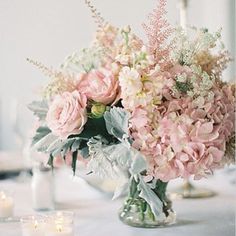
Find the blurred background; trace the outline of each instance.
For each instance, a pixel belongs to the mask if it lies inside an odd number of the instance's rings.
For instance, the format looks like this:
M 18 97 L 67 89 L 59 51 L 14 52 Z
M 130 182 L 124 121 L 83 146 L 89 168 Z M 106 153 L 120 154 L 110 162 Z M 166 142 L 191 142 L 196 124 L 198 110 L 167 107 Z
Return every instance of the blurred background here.
M 58 67 L 63 61 L 66 56 L 87 46 L 91 41 L 96 27 L 89 11 L 85 5 L 83 0 L 42 0 L 38 1 L 34 0 L 0 0 L 0 54 L 0 150 L 21 150 L 25 143 L 27 137 L 33 124 L 33 117 L 25 106 L 39 95 L 40 87 L 46 83 L 47 79 L 39 71 L 25 61 L 27 57 L 37 60 L 49 66 Z M 208 27 L 211 31 L 215 31 L 222 27 L 223 29 L 223 39 L 233 58 L 236 54 L 235 35 L 235 0 L 189 0 L 188 24 L 200 27 Z M 146 18 L 146 16 L 153 8 L 157 1 L 155 0 L 122 0 L 116 1 L 112 0 L 92 0 L 93 4 L 99 9 L 105 19 L 118 26 L 130 25 L 138 35 L 143 36 L 143 31 L 141 25 Z M 179 19 L 178 0 L 168 0 L 168 20 L 174 25 L 179 25 Z M 224 75 L 224 80 L 235 80 L 235 63 L 231 63 Z

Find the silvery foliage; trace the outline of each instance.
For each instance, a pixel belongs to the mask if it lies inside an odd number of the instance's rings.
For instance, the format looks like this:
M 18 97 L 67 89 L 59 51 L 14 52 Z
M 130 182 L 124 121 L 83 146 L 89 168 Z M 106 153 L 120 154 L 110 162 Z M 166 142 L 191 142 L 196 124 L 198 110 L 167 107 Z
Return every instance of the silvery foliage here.
M 114 194 L 113 199 L 117 198 L 125 193 L 129 187 L 132 178 L 134 178 L 138 184 L 138 189 L 140 192 L 140 196 L 147 201 L 150 206 L 155 217 L 163 217 L 161 216 L 163 204 L 156 194 L 151 190 L 156 186 L 153 184 L 149 184 L 144 181 L 141 173 L 147 169 L 147 164 L 145 159 L 142 154 L 131 146 L 131 143 L 128 138 L 128 123 L 130 116 L 128 112 L 121 108 L 114 107 L 110 111 L 106 112 L 104 116 L 108 132 L 117 138 L 119 141 L 118 143 L 110 144 L 100 136 L 97 136 L 90 139 L 88 143 L 89 151 L 91 159 L 88 164 L 89 171 L 91 171 L 101 177 L 112 178 L 116 178 L 122 175 L 126 175 L 128 177 L 126 182 L 122 183 L 116 190 Z
M 47 153 L 54 157 L 59 156 L 65 157 L 68 152 L 71 151 L 72 153 L 78 151 L 80 148 L 81 141 L 84 140 L 84 139 L 80 137 L 76 137 L 64 140 L 56 136 L 52 133 L 51 132 L 49 133 L 43 137 L 38 141 L 34 143 L 33 148 L 34 149 L 41 152 Z
M 152 190 L 155 186 L 151 183 L 150 184 L 145 182 L 142 176 L 139 173 L 138 178 L 139 178 L 138 189 L 140 192 L 139 196 L 144 199 L 149 204 L 152 211 L 156 219 L 163 220 L 165 219 L 165 216 L 162 209 L 163 209 L 163 204 L 162 202 Z
M 130 113 L 121 108 L 117 107 L 113 107 L 110 111 L 105 112 L 104 117 L 106 125 L 106 128 L 109 134 L 114 135 L 112 136 L 116 137 L 118 140 L 123 141 L 121 140 L 129 136 L 129 129 L 128 124 L 129 126 Z
M 110 144 L 104 139 L 100 136 L 97 136 L 90 139 L 87 144 L 89 148 L 89 152 L 91 157 L 88 167 L 92 172 L 102 177 L 113 178 L 119 176 L 121 172 L 128 172 L 132 162 L 132 157 L 136 151 L 132 148 L 128 139 L 128 122 L 130 117 L 130 113 L 121 108 L 114 107 L 109 111 L 105 112 L 104 116 L 106 127 L 108 133 L 114 136 L 120 142 Z
M 28 107 L 32 112 L 33 110 L 33 114 L 38 117 L 40 121 L 41 121 L 45 120 L 48 110 L 48 105 L 46 101 L 42 100 L 43 101 L 35 101 L 29 104 Z

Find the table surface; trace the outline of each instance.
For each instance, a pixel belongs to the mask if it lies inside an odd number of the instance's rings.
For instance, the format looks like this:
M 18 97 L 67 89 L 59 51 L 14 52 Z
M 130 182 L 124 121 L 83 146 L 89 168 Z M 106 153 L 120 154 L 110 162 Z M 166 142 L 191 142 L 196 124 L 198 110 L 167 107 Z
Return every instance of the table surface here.
M 197 186 L 203 186 L 211 189 L 219 193 L 215 197 L 203 199 L 176 199 L 173 204 L 174 209 L 177 213 L 177 224 L 168 227 L 152 229 L 145 229 L 129 227 L 120 222 L 118 218 L 117 213 L 122 203 L 122 199 L 114 201 L 110 200 L 110 196 L 100 192 L 91 187 L 84 181 L 78 178 L 73 178 L 69 170 L 60 170 L 55 175 L 56 185 L 56 198 L 58 210 L 72 210 L 76 213 L 75 224 L 75 236 L 155 236 L 159 235 L 164 236 L 225 236 L 235 236 L 235 196 L 236 198 L 235 184 L 230 183 L 232 179 L 232 175 L 226 175 L 220 172 L 206 180 L 203 180 L 193 183 Z M 32 209 L 31 199 L 30 178 L 23 181 L 9 180 L 0 181 L 0 188 L 9 189 L 14 190 L 15 202 L 15 216 L 21 216 L 35 213 Z M 20 223 L 0 223 L 0 236 L 21 236 Z M 170 189 L 174 188 L 182 183 L 179 179 L 170 183 Z

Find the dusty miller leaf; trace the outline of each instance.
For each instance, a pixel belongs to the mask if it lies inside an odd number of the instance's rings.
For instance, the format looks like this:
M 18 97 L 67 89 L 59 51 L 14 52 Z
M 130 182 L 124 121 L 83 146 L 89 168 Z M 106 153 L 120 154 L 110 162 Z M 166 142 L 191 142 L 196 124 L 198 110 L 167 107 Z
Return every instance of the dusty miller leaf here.
M 48 106 L 47 102 L 43 100 L 44 101 L 34 101 L 28 105 L 28 107 L 32 112 L 33 110 L 34 115 L 38 117 L 40 121 L 41 120 L 45 120 L 48 110 Z
M 99 176 L 103 178 L 106 177 L 112 178 L 117 177 L 117 174 L 113 167 L 113 164 L 111 160 L 110 159 L 110 155 L 104 151 L 104 148 L 105 146 L 101 138 L 102 137 L 93 137 L 95 138 L 91 138 L 88 143 L 89 151 L 91 158 L 91 159 L 88 164 L 88 170 L 91 171 Z
M 114 200 L 124 195 L 128 192 L 129 186 L 129 182 L 127 181 L 125 182 L 120 185 L 116 187 L 112 200 Z
M 42 126 L 40 127 L 36 130 L 36 133 L 32 140 L 32 146 L 34 145 L 44 137 L 50 133 L 51 133 L 51 130 L 47 127 Z
M 122 139 L 124 135 L 128 136 L 129 131 L 128 127 L 128 123 L 130 118 L 130 113 L 121 108 L 116 107 L 112 107 L 110 111 L 106 111 L 104 115 L 105 123 L 106 121 L 106 126 L 108 133 L 114 136 L 120 140 Z
M 130 168 L 130 172 L 132 175 L 136 175 L 146 170 L 147 168 L 147 164 L 142 154 L 138 151 L 134 149 L 132 150 L 134 154 L 133 156 L 133 160 Z
M 138 187 L 137 185 L 139 192 L 140 190 L 139 196 L 142 198 L 149 204 L 153 214 L 154 214 L 155 218 L 161 219 L 165 217 L 163 213 L 163 204 L 161 200 L 159 198 L 154 192 L 151 188 L 143 179 L 141 175 L 139 175 L 139 180 Z
M 49 133 L 39 140 L 38 142 L 34 143 L 33 148 L 40 152 L 46 152 L 48 148 L 51 144 L 52 143 L 53 143 L 59 138 L 53 134 L 51 132 Z

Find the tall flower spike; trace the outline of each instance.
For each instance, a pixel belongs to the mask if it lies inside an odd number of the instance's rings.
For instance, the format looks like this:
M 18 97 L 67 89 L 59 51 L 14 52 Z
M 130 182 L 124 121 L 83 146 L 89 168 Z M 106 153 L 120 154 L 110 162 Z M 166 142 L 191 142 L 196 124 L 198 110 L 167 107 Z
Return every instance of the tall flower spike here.
M 166 42 L 168 39 L 173 30 L 170 28 L 170 24 L 167 22 L 166 17 L 166 0 L 159 0 L 159 3 L 152 13 L 150 13 L 148 17 L 149 21 L 146 25 L 144 22 L 143 27 L 145 32 L 147 36 L 148 41 L 148 45 L 149 51 L 153 54 L 155 59 L 158 64 L 165 66 L 167 65 L 166 60 L 168 58 L 170 50 L 170 45 L 166 45 Z
M 90 0 L 85 0 L 85 4 L 87 5 L 90 10 L 92 14 L 93 19 L 94 17 L 95 22 L 98 26 L 98 28 L 103 28 L 106 23 L 103 17 L 102 17 L 100 12 L 98 12 L 98 11 L 94 5 L 93 6 Z
M 68 80 L 73 80 L 74 76 L 72 73 L 65 72 L 54 70 L 52 69 L 47 67 L 41 63 L 28 58 L 27 57 L 27 61 L 31 64 L 35 66 L 39 69 L 41 70 L 44 75 L 53 79 L 55 78 L 59 79 Z
M 52 69 L 47 67 L 40 62 L 32 60 L 32 59 L 27 58 L 26 60 L 31 64 L 33 65 L 42 71 L 44 75 L 50 77 L 50 78 L 55 77 L 57 77 L 55 76 L 59 73 L 52 70 Z
M 43 92 L 43 96 L 47 99 L 49 99 L 54 96 L 58 94 L 62 93 L 66 91 L 71 92 L 75 90 L 77 86 L 76 79 L 75 81 L 75 76 L 72 74 L 66 73 L 59 71 L 54 70 L 47 67 L 41 63 L 27 58 L 27 61 L 35 66 L 42 71 L 44 75 L 49 77 L 51 80 L 42 92 Z

